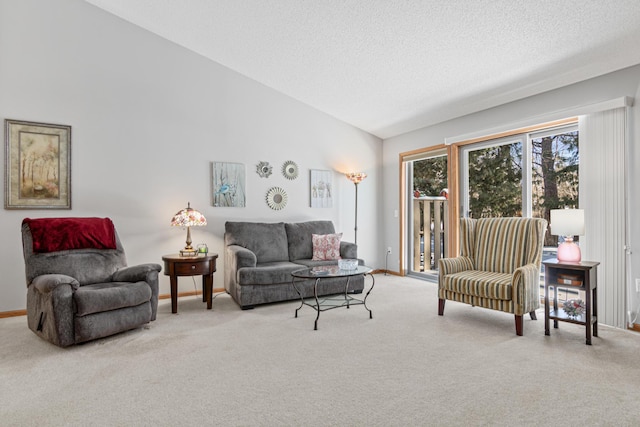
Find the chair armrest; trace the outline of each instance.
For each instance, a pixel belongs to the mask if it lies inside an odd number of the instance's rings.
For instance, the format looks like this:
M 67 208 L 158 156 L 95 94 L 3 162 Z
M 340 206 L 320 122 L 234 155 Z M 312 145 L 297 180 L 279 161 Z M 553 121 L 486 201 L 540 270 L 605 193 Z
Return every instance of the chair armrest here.
M 513 274 L 512 283 L 512 294 L 513 296 L 515 315 L 522 315 L 535 310 L 540 306 L 540 293 L 539 283 L 540 267 L 534 264 L 528 264 L 515 270 Z
M 456 273 L 463 271 L 470 270 L 474 269 L 473 262 L 469 257 L 459 256 L 461 257 L 447 258 L 443 258 L 439 259 L 439 271 L 440 275 L 444 275 Z
M 354 243 L 342 241 L 340 243 L 340 254 L 341 258 L 346 259 L 358 259 L 357 256 L 357 245 Z
M 131 282 L 146 281 L 148 273 L 153 272 L 160 272 L 162 268 L 159 264 L 150 263 L 133 266 L 129 266 L 118 269 L 112 276 L 112 281 Z
M 159 294 L 159 285 L 158 274 L 162 268 L 159 264 L 153 263 L 148 263 L 139 265 L 123 267 L 117 270 L 112 276 L 112 281 L 121 282 L 136 282 L 143 281 L 147 283 L 151 289 L 152 294 L 150 303 L 152 312 L 151 319 L 152 321 L 156 319 Z
M 257 267 L 257 257 L 254 252 L 248 249 L 238 245 L 229 245 L 226 249 L 228 257 L 229 266 L 235 271 L 241 268 L 246 267 Z
M 61 274 L 48 274 L 35 277 L 31 283 L 40 294 L 48 294 L 52 292 L 61 285 L 69 285 L 74 293 L 80 286 L 79 282 L 74 278 L 70 276 Z

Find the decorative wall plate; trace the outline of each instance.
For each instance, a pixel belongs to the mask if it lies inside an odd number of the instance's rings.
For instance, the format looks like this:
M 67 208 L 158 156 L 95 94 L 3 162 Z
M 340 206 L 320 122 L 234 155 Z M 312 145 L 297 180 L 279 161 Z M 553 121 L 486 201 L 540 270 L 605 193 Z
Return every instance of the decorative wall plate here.
M 278 187 L 273 187 L 268 190 L 266 197 L 266 201 L 269 207 L 274 210 L 281 210 L 286 206 L 288 198 L 287 193 L 282 188 Z
M 256 171 L 259 176 L 264 178 L 268 178 L 272 173 L 272 167 L 269 163 L 269 162 L 260 161 L 258 165 L 257 164 L 257 169 Z
M 282 171 L 284 177 L 290 180 L 296 179 L 298 176 L 298 167 L 296 163 L 292 161 L 287 161 L 283 164 Z

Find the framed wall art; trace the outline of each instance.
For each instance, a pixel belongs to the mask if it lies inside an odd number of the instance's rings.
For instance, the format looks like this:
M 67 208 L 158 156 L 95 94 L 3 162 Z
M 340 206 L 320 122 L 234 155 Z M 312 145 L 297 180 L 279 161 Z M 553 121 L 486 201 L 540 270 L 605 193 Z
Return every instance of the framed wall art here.
M 310 203 L 312 208 L 332 208 L 332 194 L 333 190 L 332 185 L 332 171 L 328 170 L 310 170 Z
M 5 209 L 71 209 L 71 126 L 30 122 L 5 119 Z
M 214 207 L 246 207 L 245 178 L 245 165 L 240 163 L 218 162 L 211 162 L 212 191 L 212 199 Z

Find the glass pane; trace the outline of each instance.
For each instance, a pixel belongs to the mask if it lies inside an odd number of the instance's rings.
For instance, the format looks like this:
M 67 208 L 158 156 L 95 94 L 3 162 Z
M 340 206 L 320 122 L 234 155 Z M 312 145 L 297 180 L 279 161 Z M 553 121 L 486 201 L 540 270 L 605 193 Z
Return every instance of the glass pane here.
M 549 222 L 551 209 L 566 208 L 578 208 L 578 187 L 579 177 L 578 173 L 579 159 L 578 131 L 566 132 L 532 139 L 532 217 L 544 218 Z M 557 246 L 557 236 L 547 233 L 545 237 L 545 246 Z
M 471 151 L 468 156 L 469 208 L 468 216 L 472 218 L 493 217 L 522 217 L 522 142 L 518 141 L 508 144 L 489 147 Z
M 448 196 L 447 179 L 447 155 L 415 161 L 413 163 L 413 231 L 414 235 L 412 239 L 413 259 L 411 263 L 411 270 L 415 272 L 436 272 L 438 265 L 438 260 L 445 256 L 447 201 Z
M 579 158 L 578 130 L 556 134 L 551 134 L 541 137 L 535 137 L 531 139 L 532 160 L 532 217 L 550 219 L 550 210 L 560 208 L 578 208 Z M 548 228 L 545 238 L 543 253 L 543 260 L 551 260 L 556 258 L 559 237 L 551 234 Z M 574 290 L 558 289 L 560 302 L 577 297 L 585 298 Z M 540 293 L 541 301 L 544 301 L 544 265 L 542 265 L 540 279 Z M 555 286 L 550 292 L 550 299 L 556 290 Z M 576 235 L 576 241 L 580 238 Z
M 447 178 L 447 156 L 441 156 L 417 161 L 413 161 L 413 174 L 414 180 L 413 184 L 414 194 L 416 197 L 429 196 L 433 197 L 440 196 L 443 191 L 448 191 Z

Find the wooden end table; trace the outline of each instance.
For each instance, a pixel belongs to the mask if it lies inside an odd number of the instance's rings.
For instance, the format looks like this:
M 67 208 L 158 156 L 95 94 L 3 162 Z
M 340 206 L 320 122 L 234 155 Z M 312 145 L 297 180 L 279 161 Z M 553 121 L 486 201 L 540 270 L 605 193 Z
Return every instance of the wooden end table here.
M 557 260 L 544 261 L 545 268 L 545 335 L 550 335 L 549 321 L 554 320 L 554 328 L 558 329 L 558 320 L 585 326 L 586 332 L 586 345 L 592 345 L 592 335 L 598 337 L 597 320 L 597 268 L 599 262 L 584 261 L 578 262 L 561 262 Z M 569 289 L 578 289 L 585 292 L 585 313 L 579 316 L 570 316 L 563 309 L 558 307 L 558 288 Z M 551 310 L 549 298 L 549 287 L 554 287 L 553 310 Z
M 216 270 L 216 264 L 217 254 L 212 254 L 190 257 L 181 256 L 180 254 L 163 255 L 164 267 L 164 274 L 170 276 L 172 313 L 177 313 L 177 305 L 178 293 L 177 295 L 178 276 L 191 276 L 202 275 L 203 301 L 207 303 L 207 309 L 212 309 L 213 279 L 213 274 Z

